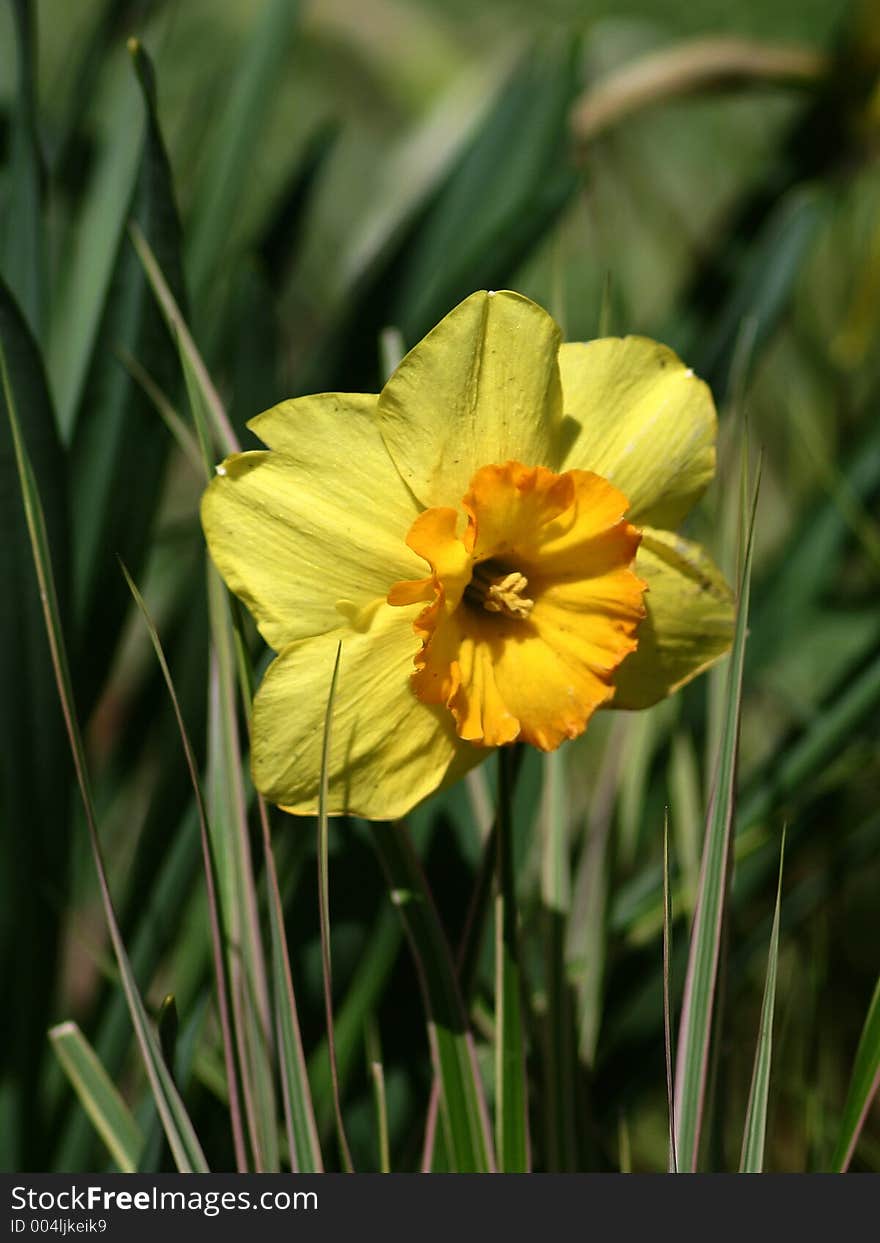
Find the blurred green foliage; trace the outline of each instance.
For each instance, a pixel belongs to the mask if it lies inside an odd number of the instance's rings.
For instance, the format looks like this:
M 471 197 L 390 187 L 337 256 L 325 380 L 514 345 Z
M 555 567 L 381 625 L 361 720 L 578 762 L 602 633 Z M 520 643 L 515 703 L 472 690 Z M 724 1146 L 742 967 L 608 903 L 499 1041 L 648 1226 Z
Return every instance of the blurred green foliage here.
M 247 418 L 290 394 L 327 389 L 376 389 L 382 381 L 379 333 L 392 325 L 409 345 L 473 288 L 512 286 L 549 307 L 571 338 L 634 330 L 666 340 L 713 383 L 721 409 L 719 478 L 690 525 L 734 577 L 739 448 L 745 420 L 763 459 L 742 715 L 734 869 L 704 1166 L 737 1168 L 762 999 L 782 824 L 788 822 L 766 1168 L 827 1169 L 839 1140 L 851 1067 L 878 973 L 880 620 L 880 168 L 880 20 L 875 7 L 838 0 L 614 0 L 488 0 L 478 6 L 458 0 L 80 0 L 76 5 L 4 0 L 0 13 L 0 337 L 43 504 L 111 879 L 129 954 L 150 1006 L 175 995 L 174 1071 L 213 1168 L 232 1166 L 196 817 L 178 735 L 146 631 L 137 624 L 116 554 L 141 584 L 160 632 L 199 762 L 208 763 L 209 630 L 197 509 L 200 483 L 133 373 L 132 359 L 182 414 L 188 406 L 176 352 L 126 229 L 135 219 L 158 259 L 245 444 Z M 527 756 L 515 813 L 537 1168 L 618 1168 L 620 1133 L 629 1135 L 635 1169 L 665 1169 L 667 1137 L 661 966 L 663 809 L 670 805 L 673 880 L 672 1000 L 680 997 L 698 851 L 725 703 L 723 669 L 637 720 L 608 714 L 565 752 L 555 777 Z M 0 852 L 0 960 L 6 1005 L 0 1045 L 0 1165 L 10 1169 L 97 1169 L 109 1159 L 51 1054 L 48 1027 L 74 1018 L 126 1099 L 145 1138 L 141 1169 L 169 1164 L 107 945 L 45 644 L 5 410 L 0 421 Z M 358 1169 L 379 1161 L 366 1042 L 382 1051 L 393 1169 L 418 1168 L 432 1076 L 418 987 L 365 825 L 332 823 L 330 876 L 338 1057 L 347 1130 Z M 797 85 L 757 77 L 728 88 L 660 99 L 582 143 L 574 130 L 578 103 L 623 68 L 684 38 L 724 34 L 796 45 L 827 55 L 831 69 Z M 324 1027 L 313 825 L 276 815 L 271 820 L 299 1014 L 322 1139 L 333 1127 Z M 457 946 L 479 867 L 481 804 L 459 787 L 417 811 L 412 827 L 449 942 Z M 553 929 L 541 883 L 542 794 L 559 778 L 565 793 L 561 829 L 573 890 L 566 927 Z M 470 946 L 466 998 L 487 1068 L 491 946 Z M 547 1028 L 562 1015 L 573 1025 L 563 1080 L 545 1059 Z M 874 1111 L 855 1154 L 854 1167 L 880 1170 L 880 1124 Z M 542 1085 L 563 1082 L 574 1107 L 568 1122 L 543 1118 Z M 128 37 L 139 38 L 155 68 L 128 52 Z

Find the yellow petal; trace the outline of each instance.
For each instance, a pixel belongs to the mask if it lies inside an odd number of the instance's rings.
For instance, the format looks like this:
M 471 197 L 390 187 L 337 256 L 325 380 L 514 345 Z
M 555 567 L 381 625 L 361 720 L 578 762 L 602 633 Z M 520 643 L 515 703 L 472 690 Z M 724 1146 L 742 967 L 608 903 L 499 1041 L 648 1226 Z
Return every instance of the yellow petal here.
M 561 396 L 557 358 L 560 335 L 556 324 L 544 310 L 519 294 L 509 292 L 476 292 L 454 309 L 403 359 L 379 397 L 379 423 L 391 456 L 412 491 L 424 506 L 458 505 L 476 468 L 512 458 L 529 465 L 554 465 L 552 454 L 560 442 Z
M 410 685 L 413 656 L 418 643 L 412 629 L 415 608 L 394 608 L 383 604 L 367 632 L 336 632 L 300 641 L 285 648 L 268 669 L 254 701 L 252 764 L 255 785 L 266 797 L 294 814 L 311 814 L 317 810 L 325 714 L 337 644 L 341 638 L 342 650 L 331 732 L 329 810 L 331 814 L 351 813 L 373 819 L 392 819 L 404 815 L 419 801 L 451 782 L 486 757 L 486 752 L 458 739 L 448 710 L 420 703 Z
M 590 472 L 572 471 L 560 476 L 542 467 L 525 467 L 515 461 L 504 464 L 484 466 L 474 476 L 462 503 L 471 520 L 462 538 L 477 559 L 488 556 L 502 560 L 512 554 L 519 568 L 528 568 L 528 573 L 576 572 L 586 559 L 588 565 L 606 544 L 610 530 L 618 525 L 628 509 L 628 498 L 605 480 Z M 427 554 L 420 548 L 415 548 L 423 557 Z
M 469 581 L 471 567 L 469 554 L 462 541 L 456 535 L 459 517 L 457 511 L 451 508 L 437 508 L 424 511 L 415 521 L 407 537 L 407 543 L 414 552 L 430 564 L 433 571 L 432 581 L 442 580 L 446 594 L 448 606 L 453 607 L 458 603 Z
M 565 458 L 563 469 L 579 468 L 599 473 L 624 492 L 630 500 L 629 521 L 674 529 L 704 490 L 715 472 L 716 415 L 710 390 L 671 350 L 643 337 L 625 337 L 562 345 L 559 355 L 564 411 L 579 426 L 572 426 L 573 443 Z
M 406 535 L 419 509 L 400 479 L 376 427 L 374 396 L 326 394 L 286 402 L 255 419 L 250 426 L 273 447 L 273 452 L 251 452 L 228 458 L 202 499 L 202 521 L 211 555 L 231 589 L 247 604 L 268 644 L 277 650 L 296 639 L 336 629 L 346 619 L 355 625 L 366 624 L 375 601 L 383 600 L 393 582 L 423 574 L 423 563 L 405 544 Z
M 703 547 L 669 532 L 644 528 L 634 569 L 647 584 L 644 600 L 647 613 L 637 632 L 638 649 L 625 660 L 615 676 L 616 691 L 611 707 L 635 709 L 649 707 L 698 675 L 728 651 L 732 640 L 735 615 L 734 596 L 728 584 Z
M 514 548 L 519 552 L 541 546 L 547 541 L 549 525 L 572 506 L 574 487 L 571 478 L 558 475 L 541 466 L 525 466 L 518 462 L 510 461 L 503 464 L 486 464 L 474 474 L 462 501 L 470 521 L 464 540 L 476 559 L 488 556 L 502 558 Z

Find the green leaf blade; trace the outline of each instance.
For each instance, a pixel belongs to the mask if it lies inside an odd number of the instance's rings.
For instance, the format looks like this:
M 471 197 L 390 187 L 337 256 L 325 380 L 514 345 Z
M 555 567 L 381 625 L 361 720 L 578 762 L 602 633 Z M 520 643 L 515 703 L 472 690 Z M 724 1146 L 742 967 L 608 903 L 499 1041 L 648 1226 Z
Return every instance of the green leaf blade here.
M 830 1167 L 837 1172 L 846 1172 L 856 1148 L 861 1131 L 872 1103 L 880 1087 L 880 980 L 879 978 L 868 1011 L 856 1055 L 839 1135 Z
M 677 1052 L 675 1106 L 675 1151 L 680 1172 L 697 1171 L 721 946 L 723 912 L 727 895 L 731 838 L 735 809 L 736 769 L 752 560 L 757 485 L 747 526 L 745 496 L 742 509 L 743 557 L 736 624 L 730 661 L 727 698 L 714 791 L 706 820 L 700 881 L 693 922 Z
M 37 100 L 37 49 L 35 12 L 30 0 L 13 0 L 12 7 L 16 27 L 18 62 L 18 93 L 12 120 L 11 150 L 9 162 L 7 200 L 0 257 L 3 276 L 14 294 L 35 337 L 41 339 L 45 306 L 46 263 L 43 212 L 43 162 L 38 131 Z
M 740 1173 L 759 1173 L 763 1172 L 773 1039 L 773 1026 L 776 994 L 783 868 L 785 840 L 783 835 L 780 857 L 779 879 L 777 889 L 758 1039 L 747 1111 L 740 1167 Z
M 127 1003 L 153 1094 L 179 1172 L 205 1172 L 208 1168 L 204 1154 L 177 1088 L 163 1058 L 157 1037 L 150 1024 L 121 934 L 110 890 L 98 833 L 97 820 L 82 735 L 78 722 L 43 509 L 32 466 L 22 435 L 4 352 L 0 348 L 0 371 L 9 424 L 11 428 L 28 530 L 55 675 L 86 819 L 104 910 Z
M 105 678 L 131 601 L 118 572 L 116 557 L 120 556 L 134 576 L 141 575 L 161 494 L 170 444 L 147 396 L 118 359 L 120 350 L 135 358 L 164 392 L 172 388 L 178 377 L 176 350 L 166 331 L 139 262 L 124 232 L 124 220 L 131 215 L 149 238 L 179 299 L 183 298 L 180 231 L 170 167 L 158 120 L 152 67 L 142 47 L 132 39 L 128 48 L 140 91 L 144 133 L 134 186 L 130 191 L 118 232 L 107 231 L 101 261 L 110 263 L 106 286 L 101 292 L 97 328 L 87 359 L 81 396 L 65 419 L 64 429 L 71 439 L 71 501 L 74 517 L 74 617 L 78 701 L 85 713 L 91 708 Z M 77 323 L 83 314 L 82 303 L 67 312 Z
M 0 1058 L 3 1107 L 0 1122 L 10 1168 L 47 1168 L 52 1137 L 40 1120 L 46 1088 L 43 1072 L 46 1052 L 44 1034 L 51 1021 L 55 973 L 58 968 L 60 911 L 70 896 L 71 818 L 69 793 L 72 773 L 46 635 L 27 522 L 23 509 L 18 464 L 6 398 L 0 389 L 0 509 L 3 533 L 0 543 L 0 749 L 0 837 L 4 856 L 0 875 L 0 974 L 18 998 L 0 1032 Z M 39 348 L 10 290 L 0 279 L 0 347 L 6 360 L 10 395 L 23 415 L 21 434 L 39 491 L 47 498 L 44 513 L 57 587 L 60 624 L 68 624 L 69 572 L 67 461 L 56 431 L 54 413 Z
M 228 261 L 227 246 L 235 221 L 235 215 L 247 178 L 244 172 L 250 165 L 273 97 L 273 88 L 284 66 L 286 54 L 297 23 L 298 0 L 269 0 L 249 42 L 227 95 L 227 103 L 217 124 L 205 163 L 206 172 L 197 194 L 188 250 L 188 267 L 196 307 L 203 307 L 218 273 Z
M 60 1024 L 50 1030 L 49 1037 L 55 1053 L 85 1110 L 103 1141 L 120 1172 L 126 1173 L 137 1172 L 144 1145 L 143 1133 L 94 1051 L 76 1023 L 68 1021 Z
M 484 1173 L 494 1168 L 486 1105 L 473 1045 L 449 947 L 422 870 L 405 827 L 401 824 L 373 823 L 370 830 L 385 874 L 391 899 L 399 912 L 414 956 L 424 999 L 432 1058 L 441 1087 L 440 1110 L 448 1149 L 457 1172 Z
M 498 756 L 499 788 L 496 830 L 495 959 L 496 1143 L 499 1172 L 524 1173 L 530 1169 L 530 1150 L 525 1063 L 525 1039 L 519 945 L 518 913 L 513 838 L 513 791 L 515 780 L 515 756 L 511 748 L 502 748 Z
M 327 802 L 329 786 L 329 763 L 332 717 L 342 651 L 341 640 L 337 646 L 326 707 L 321 756 L 318 815 L 318 876 L 322 969 L 327 1037 L 337 1136 L 343 1168 L 348 1173 L 355 1172 L 343 1121 L 336 1054 L 332 990 L 329 895 L 329 820 L 327 812 Z

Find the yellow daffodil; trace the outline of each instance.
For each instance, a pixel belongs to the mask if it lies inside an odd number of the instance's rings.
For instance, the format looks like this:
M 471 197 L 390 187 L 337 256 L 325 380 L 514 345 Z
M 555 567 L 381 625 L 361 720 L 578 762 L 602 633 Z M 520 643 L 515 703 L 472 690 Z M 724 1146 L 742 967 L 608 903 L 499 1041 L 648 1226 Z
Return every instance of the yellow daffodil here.
M 330 811 L 394 818 L 486 757 L 492 748 L 520 739 L 547 751 L 582 733 L 597 707 L 646 708 L 680 687 L 721 656 L 731 643 L 732 592 L 704 550 L 673 532 L 714 475 L 716 418 L 710 391 L 668 348 L 638 336 L 561 344 L 559 328 L 543 309 L 514 292 L 480 292 L 462 302 L 404 358 L 379 395 L 328 393 L 285 401 L 249 424 L 268 449 L 228 457 L 202 498 L 202 520 L 212 557 L 231 589 L 247 604 L 275 657 L 255 698 L 251 763 L 256 786 L 271 800 L 293 813 L 312 813 L 317 804 L 324 713 L 337 645 L 342 644 L 330 763 Z

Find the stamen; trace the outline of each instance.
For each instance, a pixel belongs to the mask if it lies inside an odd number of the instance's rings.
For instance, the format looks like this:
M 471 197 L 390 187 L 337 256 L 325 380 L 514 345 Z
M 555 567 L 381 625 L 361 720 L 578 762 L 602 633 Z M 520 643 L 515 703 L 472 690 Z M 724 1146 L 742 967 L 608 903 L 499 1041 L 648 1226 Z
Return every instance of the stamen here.
M 498 565 L 490 560 L 478 564 L 474 569 L 471 580 L 465 592 L 465 598 L 474 605 L 479 605 L 488 612 L 500 613 L 509 618 L 523 620 L 528 618 L 534 606 L 534 601 L 524 594 L 528 584 L 527 578 L 519 571 L 504 572 Z

